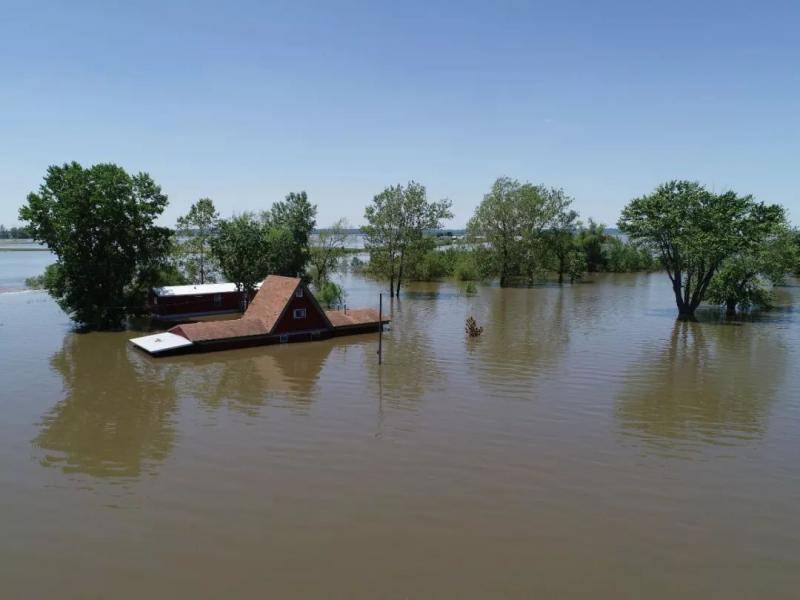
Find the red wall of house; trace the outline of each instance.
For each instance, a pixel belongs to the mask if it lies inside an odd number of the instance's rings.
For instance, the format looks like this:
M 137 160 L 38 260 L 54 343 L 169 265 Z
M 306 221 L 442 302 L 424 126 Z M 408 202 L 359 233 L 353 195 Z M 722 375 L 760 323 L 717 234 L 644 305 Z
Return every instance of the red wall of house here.
M 328 329 L 329 327 L 324 316 L 309 297 L 310 293 L 306 288 L 304 290 L 303 298 L 299 298 L 293 295 L 288 307 L 286 311 L 280 320 L 276 325 L 273 331 L 277 334 L 289 333 L 301 331 Z M 294 319 L 293 312 L 297 308 L 306 308 L 306 319 Z
M 197 313 L 204 313 L 223 312 L 241 309 L 242 296 L 241 292 L 221 292 L 221 304 L 214 303 L 214 294 L 199 294 L 184 296 L 163 296 L 155 300 L 155 296 L 151 293 L 149 301 L 150 310 L 154 314 L 164 316 Z

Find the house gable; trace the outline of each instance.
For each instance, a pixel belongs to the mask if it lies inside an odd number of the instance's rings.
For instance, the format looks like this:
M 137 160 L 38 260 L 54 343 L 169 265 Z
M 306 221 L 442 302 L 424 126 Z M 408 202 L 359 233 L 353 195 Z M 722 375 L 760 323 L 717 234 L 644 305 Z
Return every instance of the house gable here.
M 319 330 L 328 330 L 332 328 L 331 323 L 305 284 L 300 283 L 292 294 L 270 332 L 274 335 L 285 334 L 296 332 Z M 302 295 L 297 295 L 299 290 Z

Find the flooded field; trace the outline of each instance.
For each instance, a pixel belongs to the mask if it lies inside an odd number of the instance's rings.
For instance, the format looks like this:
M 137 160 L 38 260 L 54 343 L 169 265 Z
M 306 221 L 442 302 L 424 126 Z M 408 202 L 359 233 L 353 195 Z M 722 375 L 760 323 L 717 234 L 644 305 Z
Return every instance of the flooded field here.
M 135 332 L 77 334 L 45 293 L 0 293 L 0 579 L 5 597 L 207 597 L 211 596 L 404 598 L 408 597 L 795 598 L 800 581 L 800 318 L 800 287 L 782 288 L 780 310 L 743 322 L 723 323 L 704 313 L 700 323 L 677 323 L 665 275 L 599 276 L 584 285 L 503 290 L 483 285 L 470 297 L 455 283 L 413 285 L 391 308 L 394 323 L 384 338 L 385 363 L 378 368 L 376 335 L 154 360 L 125 343 Z M 364 279 L 345 277 L 349 306 L 375 306 L 379 288 Z M 462 327 L 470 314 L 486 329 L 481 338 L 466 340 Z

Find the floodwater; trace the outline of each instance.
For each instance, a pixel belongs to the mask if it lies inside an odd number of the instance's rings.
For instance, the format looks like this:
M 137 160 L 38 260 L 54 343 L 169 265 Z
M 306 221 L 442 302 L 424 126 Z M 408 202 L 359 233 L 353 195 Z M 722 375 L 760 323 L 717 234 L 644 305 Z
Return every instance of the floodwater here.
M 218 597 L 445 598 L 542 597 L 641 598 L 796 598 L 800 584 L 800 319 L 800 287 L 781 289 L 781 310 L 740 322 L 724 323 L 705 313 L 699 323 L 677 323 L 665 274 L 601 276 L 581 285 L 503 290 L 483 285 L 470 297 L 455 283 L 415 285 L 389 307 L 395 322 L 384 337 L 385 364 L 377 366 L 377 335 L 153 360 L 125 343 L 135 332 L 76 334 L 55 304 L 42 292 L 0 294 L 0 581 L 2 597 Z M 379 288 L 362 278 L 344 278 L 350 306 L 375 305 Z M 486 329 L 479 339 L 466 340 L 462 326 L 470 314 Z

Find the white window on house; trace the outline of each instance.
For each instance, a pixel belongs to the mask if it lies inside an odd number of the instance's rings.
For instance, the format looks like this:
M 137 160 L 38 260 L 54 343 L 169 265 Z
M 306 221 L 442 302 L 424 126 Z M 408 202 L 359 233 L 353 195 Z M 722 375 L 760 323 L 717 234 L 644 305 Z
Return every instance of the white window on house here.
M 294 309 L 293 314 L 294 319 L 305 319 L 306 317 L 306 309 L 304 308 L 297 308 L 299 309 Z
M 217 293 L 216 295 L 215 293 L 213 299 L 214 305 L 221 305 L 222 303 L 222 294 Z
M 303 288 L 299 286 L 295 293 L 295 295 L 296 297 L 301 298 L 303 297 Z

